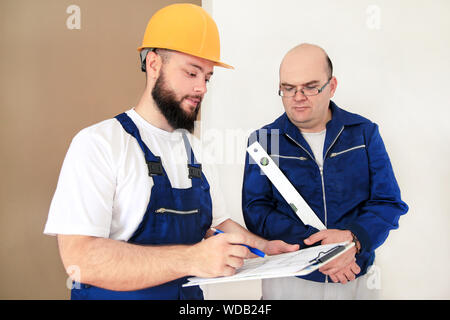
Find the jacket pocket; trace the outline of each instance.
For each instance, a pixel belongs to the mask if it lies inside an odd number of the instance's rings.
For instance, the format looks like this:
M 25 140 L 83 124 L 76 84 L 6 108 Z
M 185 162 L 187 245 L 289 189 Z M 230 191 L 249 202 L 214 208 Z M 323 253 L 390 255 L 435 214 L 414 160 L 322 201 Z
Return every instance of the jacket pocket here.
M 362 148 L 364 148 L 367 146 L 363 145 L 358 145 L 360 146 L 356 146 L 339 152 L 335 152 L 330 154 L 330 158 L 340 155 L 347 152 Z
M 178 214 L 182 215 L 195 214 L 199 213 L 200 210 L 199 209 L 187 210 L 177 210 L 165 208 L 160 208 L 155 211 L 155 212 L 159 214 L 169 213 Z

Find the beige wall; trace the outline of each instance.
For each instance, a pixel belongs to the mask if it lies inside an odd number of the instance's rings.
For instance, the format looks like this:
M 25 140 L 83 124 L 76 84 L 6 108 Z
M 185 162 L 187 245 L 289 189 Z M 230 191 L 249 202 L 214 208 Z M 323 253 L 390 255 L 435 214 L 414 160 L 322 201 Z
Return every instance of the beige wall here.
M 42 235 L 50 203 L 65 154 L 73 136 L 84 127 L 105 119 L 110 118 L 136 104 L 145 85 L 144 74 L 140 72 L 137 48 L 140 44 L 148 20 L 155 11 L 166 5 L 177 2 L 189 2 L 201 5 L 201 1 L 141 0 L 126 1 L 50 0 L 1 0 L 0 5 L 0 120 L 0 148 L 1 152 L 0 165 L 0 299 L 67 299 L 70 291 L 66 288 L 66 275 L 59 257 L 56 238 Z M 68 29 L 65 22 L 72 14 L 65 11 L 71 4 L 79 5 L 81 16 L 80 29 Z

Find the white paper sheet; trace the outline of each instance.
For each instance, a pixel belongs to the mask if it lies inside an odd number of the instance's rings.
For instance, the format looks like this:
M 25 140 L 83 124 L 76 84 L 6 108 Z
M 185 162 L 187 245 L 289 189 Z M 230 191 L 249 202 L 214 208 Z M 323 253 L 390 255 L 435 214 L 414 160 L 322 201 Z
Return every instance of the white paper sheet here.
M 327 252 L 339 246 L 345 246 L 346 249 L 337 254 L 331 259 L 326 261 L 327 263 L 333 260 L 355 245 L 353 243 L 344 242 L 332 244 L 322 245 L 300 250 L 293 252 L 259 258 L 247 259 L 242 267 L 238 269 L 234 275 L 229 277 L 207 278 L 193 277 L 188 279 L 189 282 L 182 286 L 187 286 L 200 285 L 214 283 L 238 281 L 258 279 L 284 277 L 309 274 L 324 265 L 325 263 L 314 264 L 311 260 L 323 255 Z

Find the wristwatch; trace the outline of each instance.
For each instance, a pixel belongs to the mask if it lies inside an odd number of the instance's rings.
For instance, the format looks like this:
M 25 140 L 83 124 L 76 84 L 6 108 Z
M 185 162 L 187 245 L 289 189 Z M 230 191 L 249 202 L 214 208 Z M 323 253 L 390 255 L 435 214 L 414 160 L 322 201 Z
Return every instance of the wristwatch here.
M 352 238 L 352 243 L 353 241 L 355 243 L 355 247 L 357 251 L 356 254 L 359 254 L 361 250 L 361 245 L 357 238 L 354 234 L 355 233 L 351 232 Z

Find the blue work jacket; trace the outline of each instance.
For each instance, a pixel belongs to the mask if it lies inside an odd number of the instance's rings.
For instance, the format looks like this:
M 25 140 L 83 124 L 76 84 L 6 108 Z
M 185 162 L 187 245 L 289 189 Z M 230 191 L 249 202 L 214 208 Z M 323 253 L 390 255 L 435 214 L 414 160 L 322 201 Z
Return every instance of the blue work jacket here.
M 376 124 L 361 116 L 345 111 L 330 100 L 332 119 L 327 123 L 323 154 L 323 169 L 318 166 L 310 147 L 297 127 L 290 121 L 285 113 L 273 122 L 254 132 L 249 139 L 249 145 L 258 140 L 300 194 L 328 229 L 349 230 L 355 234 L 362 246 L 361 251 L 356 257 L 356 261 L 362 270 L 358 276 L 365 274 L 375 258 L 375 249 L 385 242 L 390 230 L 398 228 L 399 217 L 408 211 L 408 206 L 401 199 L 400 191 L 385 147 Z M 243 216 L 247 227 L 251 232 L 270 240 L 280 239 L 292 244 L 300 244 L 301 248 L 307 247 L 302 241 L 319 230 L 303 223 L 277 190 L 254 162 L 250 160 L 247 152 L 244 174 L 242 197 Z M 316 271 L 302 278 L 324 283 L 326 277 L 322 273 Z

